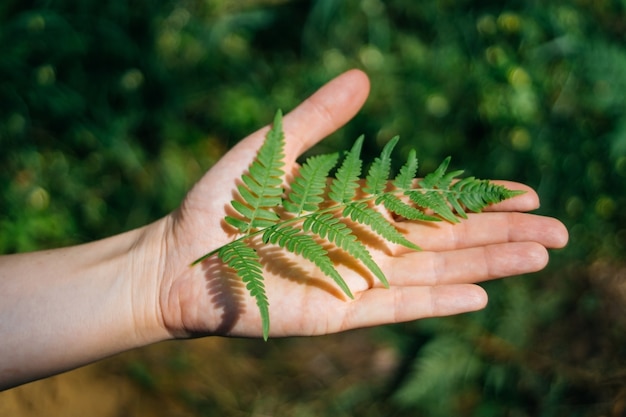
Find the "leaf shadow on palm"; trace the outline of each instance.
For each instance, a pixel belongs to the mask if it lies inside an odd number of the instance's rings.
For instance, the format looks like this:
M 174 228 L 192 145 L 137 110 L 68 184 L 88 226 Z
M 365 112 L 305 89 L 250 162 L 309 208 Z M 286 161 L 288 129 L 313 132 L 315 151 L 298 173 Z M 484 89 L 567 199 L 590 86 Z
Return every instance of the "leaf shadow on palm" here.
M 271 245 L 256 246 L 258 253 L 264 266 L 265 271 L 298 284 L 317 288 L 340 300 L 346 301 L 350 298 L 341 290 L 331 278 L 321 274 L 320 270 L 311 262 L 280 247 Z M 329 242 L 319 239 L 319 243 L 327 252 L 328 256 L 336 267 L 351 271 L 357 277 L 365 283 L 357 286 L 370 288 L 374 286 L 376 280 L 372 273 L 361 263 L 344 250 Z M 348 276 L 345 272 L 341 276 Z
M 246 306 L 245 299 L 248 295 L 244 284 L 234 270 L 223 264 L 217 256 L 213 256 L 202 262 L 202 267 L 205 273 L 206 281 L 206 286 L 210 300 L 216 311 L 222 311 L 220 324 L 215 331 L 218 334 L 227 334 L 233 329 L 246 310 Z
M 257 247 L 257 252 L 267 272 L 300 285 L 304 285 L 314 287 L 326 292 L 330 295 L 339 299 L 344 299 L 346 298 L 342 291 L 335 285 L 331 279 L 319 278 L 313 275 L 316 270 L 315 266 L 305 259 L 292 254 L 277 246 L 267 245 Z

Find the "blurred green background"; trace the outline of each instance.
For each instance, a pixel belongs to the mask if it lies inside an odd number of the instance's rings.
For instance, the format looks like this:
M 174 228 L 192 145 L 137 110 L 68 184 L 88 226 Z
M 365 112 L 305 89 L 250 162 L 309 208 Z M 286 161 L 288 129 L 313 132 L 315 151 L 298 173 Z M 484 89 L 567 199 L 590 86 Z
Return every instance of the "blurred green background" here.
M 345 149 L 362 133 L 366 135 L 365 160 L 377 154 L 389 137 L 401 135 L 398 157 L 408 148 L 416 148 L 424 173 L 451 154 L 453 167 L 479 177 L 518 180 L 537 188 L 543 202 L 539 213 L 557 217 L 567 224 L 572 238 L 567 249 L 554 252 L 548 270 L 531 276 L 484 284 L 492 299 L 486 311 L 462 316 L 428 320 L 309 340 L 233 341 L 222 359 L 206 358 L 207 362 L 256 360 L 252 370 L 240 370 L 258 384 L 232 383 L 226 401 L 194 366 L 182 366 L 192 355 L 183 341 L 166 353 L 170 369 L 147 354 L 126 357 L 115 369 L 155 401 L 167 401 L 193 415 L 388 416 L 626 416 L 626 264 L 622 258 L 626 245 L 626 17 L 625 0 L 486 1 L 332 0 L 148 1 L 5 1 L 0 6 L 0 253 L 23 252 L 98 239 L 151 222 L 175 208 L 194 181 L 237 141 L 270 121 L 277 108 L 288 111 L 333 76 L 356 66 L 370 75 L 373 91 L 363 110 L 347 126 L 316 147 L 315 152 Z M 333 359 L 335 374 L 323 378 L 302 359 L 312 349 Z M 177 390 L 158 382 L 172 377 L 179 384 Z

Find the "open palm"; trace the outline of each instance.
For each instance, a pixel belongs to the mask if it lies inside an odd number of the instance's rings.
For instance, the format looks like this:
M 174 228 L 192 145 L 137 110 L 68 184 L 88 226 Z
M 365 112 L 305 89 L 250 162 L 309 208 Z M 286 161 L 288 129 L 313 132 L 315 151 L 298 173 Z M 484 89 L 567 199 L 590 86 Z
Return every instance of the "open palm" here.
M 258 247 L 258 253 L 266 267 L 264 273 L 266 289 L 270 304 L 271 336 L 326 334 L 355 328 L 472 311 L 484 307 L 487 301 L 485 291 L 473 283 L 539 270 L 548 262 L 547 248 L 562 247 L 568 239 L 564 225 L 554 219 L 523 213 L 539 206 L 535 192 L 522 184 L 506 183 L 509 188 L 526 190 L 525 194 L 499 204 L 456 225 L 444 223 L 428 224 L 405 222 L 399 225 L 409 239 L 422 247 L 423 251 L 415 252 L 406 249 L 379 245 L 371 248 L 372 255 L 389 280 L 390 288 L 380 287 L 368 272 L 348 260 L 343 263 L 339 256 L 337 268 L 354 294 L 354 299 L 347 299 L 336 285 L 310 264 L 270 245 Z M 256 337 L 261 335 L 261 318 L 254 301 L 239 278 L 215 257 L 191 268 L 190 261 L 233 240 L 232 230 L 222 222 L 236 191 L 237 181 L 255 157 L 269 128 L 266 127 L 247 137 L 224 156 L 190 191 L 180 208 L 163 221 L 163 256 L 159 276 L 159 312 L 166 330 L 176 337 L 209 334 Z M 284 118 L 286 171 L 296 167 L 296 158 L 316 143 L 343 125 L 360 109 L 369 91 L 369 82 L 362 72 L 354 70 L 343 74 L 323 87 Z

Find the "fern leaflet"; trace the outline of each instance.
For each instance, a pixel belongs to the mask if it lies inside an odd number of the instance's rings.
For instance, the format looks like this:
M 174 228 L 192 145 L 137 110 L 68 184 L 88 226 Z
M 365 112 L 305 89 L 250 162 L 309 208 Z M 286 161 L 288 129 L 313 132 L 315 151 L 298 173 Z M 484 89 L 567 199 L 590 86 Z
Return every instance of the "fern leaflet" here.
M 394 186 L 399 189 L 408 189 L 412 188 L 412 183 L 417 173 L 418 165 L 418 160 L 416 156 L 416 152 L 413 148 L 408 152 L 407 161 L 400 169 L 399 172 L 393 182 Z
M 263 235 L 263 242 L 268 243 L 277 244 L 281 247 L 297 255 L 301 255 L 319 267 L 322 272 L 334 280 L 349 298 L 354 298 L 348 286 L 341 276 L 337 271 L 328 255 L 328 253 L 311 235 L 301 234 L 299 230 L 289 226 L 282 227 L 274 227 L 266 229 Z
M 459 221 L 450 207 L 448 206 L 446 198 L 436 189 L 432 189 L 428 191 L 417 190 L 407 191 L 407 194 L 413 202 L 424 209 L 430 209 L 435 214 L 452 223 L 456 223 Z
M 225 221 L 244 233 L 248 233 L 255 228 L 269 227 L 281 219 L 272 208 L 281 205 L 283 190 L 281 186 L 283 173 L 282 169 L 284 156 L 283 150 L 284 146 L 284 136 L 282 130 L 282 112 L 277 112 L 274 122 L 274 126 L 267 135 L 264 143 L 260 149 L 256 159 L 250 167 L 249 174 L 242 175 L 243 184 L 237 187 L 240 195 L 245 203 L 235 200 L 230 203 L 245 219 L 244 221 L 230 216 L 225 216 Z
M 267 298 L 263 281 L 262 268 L 259 256 L 253 248 L 246 244 L 244 240 L 237 240 L 220 248 L 218 252 L 218 256 L 222 262 L 226 264 L 236 272 L 245 284 L 251 296 L 255 298 L 262 319 L 263 333 L 265 340 L 269 332 L 269 302 Z
M 366 179 L 366 185 L 363 190 L 364 192 L 373 195 L 381 194 L 387 188 L 389 175 L 391 166 L 391 153 L 400 138 L 396 136 L 385 145 L 379 158 L 376 158 L 369 170 Z
M 351 201 L 355 198 L 356 190 L 359 186 L 359 181 L 361 173 L 362 161 L 360 158 L 360 154 L 364 138 L 364 136 L 360 136 L 356 141 L 352 148 L 348 153 L 339 169 L 337 170 L 336 177 L 331 183 L 329 193 L 329 198 L 338 203 L 346 203 Z
M 398 231 L 392 224 L 388 222 L 380 212 L 372 209 L 364 202 L 357 202 L 346 205 L 343 211 L 343 216 L 348 217 L 357 222 L 369 226 L 375 232 L 390 242 L 400 244 L 415 250 L 419 250 L 419 247 L 405 238 L 403 234 Z
M 305 219 L 302 225 L 303 231 L 312 231 L 320 237 L 325 238 L 330 242 L 333 243 L 360 261 L 387 287 L 389 286 L 388 282 L 383 272 L 375 262 L 366 247 L 362 243 L 358 241 L 356 235 L 353 234 L 351 229 L 330 213 L 323 213 L 309 216 Z
M 314 212 L 325 199 L 321 196 L 325 191 L 328 175 L 331 169 L 336 165 L 339 155 L 337 154 L 329 154 L 310 157 L 301 168 L 298 176 L 290 185 L 290 190 L 283 204 L 284 208 L 289 212 L 297 216 L 305 212 Z

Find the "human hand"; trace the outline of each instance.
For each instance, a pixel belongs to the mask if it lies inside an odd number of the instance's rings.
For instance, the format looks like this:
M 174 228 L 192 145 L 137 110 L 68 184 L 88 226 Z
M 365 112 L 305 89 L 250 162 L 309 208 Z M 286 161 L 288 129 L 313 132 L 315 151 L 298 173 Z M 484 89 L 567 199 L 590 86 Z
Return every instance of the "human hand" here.
M 260 337 L 263 328 L 259 310 L 239 278 L 214 257 L 192 267 L 189 263 L 235 239 L 234 231 L 222 220 L 236 192 L 236 184 L 255 158 L 269 128 L 264 128 L 249 136 L 227 153 L 190 191 L 179 209 L 153 224 L 104 239 L 75 246 L 0 257 L 0 390 L 68 370 L 129 349 L 171 338 L 210 335 Z M 537 193 L 521 184 L 505 183 L 509 188 L 528 191 L 457 224 L 439 223 L 396 222 L 407 238 L 423 248 L 419 253 L 395 246 L 376 244 L 370 248 L 373 259 L 386 275 L 391 288 L 384 288 L 353 261 L 341 257 L 341 251 L 332 254 L 339 270 L 355 298 L 348 300 L 335 284 L 313 267 L 283 250 L 265 244 L 256 248 L 265 267 L 264 281 L 270 305 L 271 337 L 325 334 L 356 328 L 468 312 L 484 307 L 488 297 L 476 282 L 536 271 L 544 267 L 548 260 L 547 249 L 562 247 L 568 239 L 566 228 L 557 220 L 525 213 L 538 207 Z M 293 172 L 299 155 L 347 122 L 360 108 L 369 92 L 369 82 L 363 72 L 351 70 L 327 84 L 284 118 L 286 172 Z
M 371 254 L 389 279 L 390 288 L 382 288 L 363 270 L 348 262 L 338 264 L 338 269 L 354 294 L 354 300 L 344 297 L 334 283 L 318 271 L 281 250 L 268 246 L 257 248 L 266 266 L 264 280 L 270 304 L 271 337 L 333 333 L 354 328 L 462 313 L 483 308 L 487 301 L 486 292 L 474 283 L 487 280 L 536 271 L 544 268 L 548 260 L 547 248 L 560 248 L 567 242 L 567 230 L 555 219 L 523 213 L 537 208 L 539 203 L 536 193 L 522 184 L 504 183 L 508 188 L 526 190 L 525 194 L 491 207 L 485 213 L 473 214 L 459 224 L 403 222 L 398 224 L 409 239 L 422 247 L 423 251 L 414 252 L 398 247 L 372 247 Z M 196 335 L 261 336 L 261 318 L 255 303 L 238 277 L 215 258 L 209 258 L 200 265 L 190 267 L 191 261 L 234 240 L 234 232 L 222 220 L 236 192 L 236 183 L 255 157 L 269 128 L 266 127 L 247 137 L 224 156 L 192 189 L 178 210 L 153 226 L 162 237 L 161 245 L 153 246 L 158 252 L 157 297 L 150 309 L 162 330 L 171 337 L 185 337 Z M 352 70 L 331 81 L 284 118 L 286 173 L 296 166 L 296 158 L 316 143 L 343 125 L 360 109 L 369 91 L 369 82 L 363 72 Z

